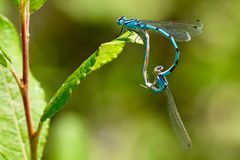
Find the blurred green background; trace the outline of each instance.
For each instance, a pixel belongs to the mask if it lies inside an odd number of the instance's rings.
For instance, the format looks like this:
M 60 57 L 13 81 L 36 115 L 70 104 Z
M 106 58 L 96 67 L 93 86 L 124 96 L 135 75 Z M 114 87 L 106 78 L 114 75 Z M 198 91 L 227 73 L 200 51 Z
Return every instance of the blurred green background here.
M 143 60 L 143 46 L 135 44 L 127 45 L 122 54 L 114 61 L 88 76 L 73 93 L 72 97 L 64 109 L 57 114 L 52 120 L 49 135 L 44 154 L 44 160 L 158 160 L 240 160 L 240 77 L 239 71 L 240 65 L 239 61 L 240 57 L 240 0 L 234 0 L 180 0 L 150 0 L 146 1 L 130 0 L 115 1 L 111 0 L 49 0 L 42 9 L 31 16 L 31 69 L 46 91 L 46 97 L 48 101 L 56 90 L 71 73 L 88 57 L 97 49 L 100 44 L 112 40 L 120 31 L 120 27 L 116 23 L 117 18 L 124 15 L 130 18 L 135 17 L 140 19 L 173 20 L 201 19 L 205 26 L 203 34 L 194 38 L 188 43 L 178 43 L 181 53 L 180 62 L 177 68 L 168 80 L 178 108 L 186 127 L 192 139 L 193 147 L 190 152 L 184 151 L 176 139 L 168 119 L 166 97 L 162 94 L 155 94 L 139 85 L 143 83 L 141 72 Z M 174 57 L 174 52 L 170 43 L 167 39 L 162 38 L 159 34 L 151 33 L 151 45 L 150 72 L 158 63 L 169 67 Z M 10 0 L 0 0 L 0 12 L 7 16 L 19 27 L 17 12 Z

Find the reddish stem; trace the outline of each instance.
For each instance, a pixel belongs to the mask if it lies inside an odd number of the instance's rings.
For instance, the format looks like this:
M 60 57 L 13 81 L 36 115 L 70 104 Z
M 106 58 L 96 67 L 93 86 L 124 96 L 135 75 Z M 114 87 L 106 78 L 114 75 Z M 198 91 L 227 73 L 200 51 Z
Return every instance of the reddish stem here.
M 23 79 L 22 83 L 23 83 L 22 93 L 24 106 L 26 117 L 28 128 L 28 132 L 29 136 L 30 136 L 34 134 L 34 131 L 32 123 L 30 107 L 29 94 L 29 35 L 29 2 L 23 0 L 21 6 L 22 6 L 21 15 L 21 31 L 22 43 L 23 61 Z
M 24 107 L 26 120 L 28 132 L 29 142 L 30 143 L 31 157 L 32 160 L 37 160 L 37 148 L 39 132 L 35 133 L 32 120 L 31 113 L 30 103 L 29 92 L 29 30 L 30 10 L 30 1 L 28 0 L 21 0 L 21 38 L 22 42 L 23 62 L 23 74 L 21 91 Z

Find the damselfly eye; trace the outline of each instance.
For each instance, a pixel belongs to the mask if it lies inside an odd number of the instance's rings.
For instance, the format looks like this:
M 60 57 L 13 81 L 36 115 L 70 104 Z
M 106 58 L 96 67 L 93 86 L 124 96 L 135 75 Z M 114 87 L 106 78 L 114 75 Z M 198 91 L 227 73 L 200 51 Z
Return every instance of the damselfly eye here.
M 121 20 L 125 18 L 125 16 L 123 16 L 118 19 Z
M 156 66 L 154 69 L 154 73 L 157 74 L 162 73 L 160 72 L 164 69 L 163 66 Z
M 158 71 L 162 71 L 163 70 L 163 66 L 158 66 L 156 68 Z
M 122 25 L 126 19 L 126 18 L 127 17 L 123 16 L 121 17 L 117 20 L 117 24 Z

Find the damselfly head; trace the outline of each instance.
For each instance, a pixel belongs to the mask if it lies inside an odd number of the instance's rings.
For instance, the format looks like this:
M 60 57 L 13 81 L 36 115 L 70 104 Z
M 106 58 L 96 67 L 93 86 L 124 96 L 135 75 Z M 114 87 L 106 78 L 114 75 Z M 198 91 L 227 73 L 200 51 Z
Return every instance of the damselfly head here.
M 123 16 L 121 17 L 117 20 L 117 24 L 120 25 L 121 25 L 125 22 L 126 18 L 127 17 Z
M 154 74 L 158 75 L 158 74 L 162 72 L 164 68 L 162 67 L 164 66 L 158 65 L 160 66 L 156 66 L 154 69 Z

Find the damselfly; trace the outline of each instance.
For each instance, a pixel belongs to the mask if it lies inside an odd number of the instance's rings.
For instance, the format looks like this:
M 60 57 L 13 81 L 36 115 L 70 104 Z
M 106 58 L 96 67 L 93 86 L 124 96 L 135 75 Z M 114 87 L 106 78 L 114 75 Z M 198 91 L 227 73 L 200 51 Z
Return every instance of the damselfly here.
M 131 19 L 127 19 L 124 15 L 117 20 L 117 24 L 122 25 L 124 30 L 124 28 L 126 28 L 130 30 L 135 29 L 148 30 L 153 30 L 159 32 L 164 36 L 167 38 L 171 39 L 172 36 L 176 41 L 189 41 L 191 40 L 191 36 L 195 36 L 200 34 L 201 32 L 202 34 L 203 23 L 199 20 L 178 21 L 168 21 L 170 22 L 147 20 L 141 20 L 133 18 Z
M 177 45 L 175 41 L 190 41 L 192 36 L 196 36 L 202 32 L 203 24 L 199 20 L 191 21 L 187 21 L 165 22 L 161 22 L 146 20 L 131 19 L 127 19 L 123 16 L 118 19 L 117 22 L 120 25 L 122 25 L 122 30 L 125 29 L 136 32 L 144 41 L 144 59 L 143 72 L 144 82 L 147 87 L 152 89 L 155 92 L 165 92 L 167 96 L 168 100 L 168 106 L 170 119 L 177 136 L 181 140 L 182 144 L 185 148 L 190 149 L 192 145 L 191 140 L 186 130 L 179 114 L 172 95 L 168 86 L 168 82 L 167 82 L 166 78 L 176 67 L 178 63 L 180 53 Z M 158 66 L 154 68 L 155 79 L 152 84 L 148 78 L 147 70 L 149 59 L 150 42 L 148 32 L 147 34 L 146 30 L 152 30 L 156 31 L 160 33 L 165 37 L 170 39 L 171 43 L 172 43 L 176 53 L 174 62 L 168 69 L 164 71 L 162 66 Z M 155 86 L 157 83 L 157 87 Z
M 124 15 L 117 20 L 117 24 L 121 25 L 122 27 L 122 31 L 125 29 L 135 32 L 145 39 L 145 41 L 149 41 L 149 37 L 147 32 L 145 31 L 148 30 L 152 30 L 158 32 L 171 41 L 175 50 L 175 59 L 173 64 L 170 68 L 165 71 L 165 75 L 169 75 L 176 67 L 178 63 L 179 57 L 180 52 L 177 45 L 175 41 L 190 41 L 192 36 L 200 35 L 198 34 L 202 33 L 203 26 L 203 24 L 200 20 L 196 20 L 184 21 L 166 22 L 147 20 L 141 20 L 133 18 L 131 19 L 127 19 Z M 144 62 L 143 71 L 144 81 L 145 85 L 149 87 L 147 70 L 147 66 L 149 59 L 149 55 L 146 51 L 144 57 Z M 148 42 L 144 43 L 145 47 L 145 51 L 148 50 L 148 53 L 149 52 L 149 48 L 150 46 Z

